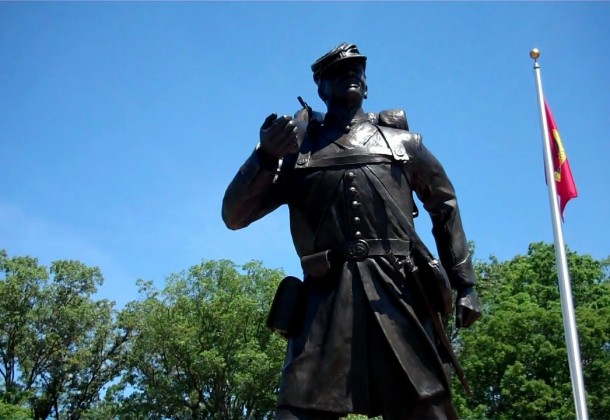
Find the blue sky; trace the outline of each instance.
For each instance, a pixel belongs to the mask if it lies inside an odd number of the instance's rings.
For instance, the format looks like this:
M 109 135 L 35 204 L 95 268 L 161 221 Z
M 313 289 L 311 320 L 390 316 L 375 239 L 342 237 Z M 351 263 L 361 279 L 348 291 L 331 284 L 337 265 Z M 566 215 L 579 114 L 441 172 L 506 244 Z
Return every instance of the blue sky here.
M 457 190 L 467 236 L 476 243 L 478 259 L 493 254 L 504 260 L 526 251 L 529 242 L 553 240 L 547 192 L 544 181 L 541 134 L 530 48 L 538 47 L 545 94 L 558 124 L 580 195 L 565 208 L 564 238 L 571 249 L 603 259 L 610 254 L 609 190 L 610 114 L 610 3 L 487 2 L 289 3 L 266 2 L 254 3 L 138 3 L 4 3 L 0 4 L 0 178 L 0 246 L 11 255 L 33 255 L 45 265 L 56 259 L 76 259 L 101 268 L 106 279 L 99 295 L 122 304 L 137 298 L 135 282 L 137 278 L 151 279 L 161 288 L 168 275 L 207 259 L 230 259 L 241 265 L 253 258 L 297 276 L 301 271 L 289 234 L 287 209 L 283 208 L 241 231 L 228 231 L 222 222 L 219 209 L 226 186 L 257 143 L 259 126 L 269 113 L 292 114 L 299 108 L 296 96 L 303 96 L 314 108 L 323 110 L 310 74 L 310 63 L 341 41 L 354 42 L 368 58 L 369 99 L 365 103 L 365 111 L 406 108 L 411 130 L 422 133 L 425 143 L 443 163 Z M 425 241 L 432 246 L 428 217 L 424 212 L 416 222 Z

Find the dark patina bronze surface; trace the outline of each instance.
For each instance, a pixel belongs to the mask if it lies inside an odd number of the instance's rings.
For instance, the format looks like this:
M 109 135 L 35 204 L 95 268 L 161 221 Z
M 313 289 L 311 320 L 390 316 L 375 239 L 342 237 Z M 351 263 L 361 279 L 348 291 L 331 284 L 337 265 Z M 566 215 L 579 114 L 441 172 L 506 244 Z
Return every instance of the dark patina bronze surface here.
M 364 113 L 362 105 L 367 96 L 366 59 L 353 44 L 341 44 L 328 52 L 311 66 L 319 95 L 328 108 L 326 114 L 315 112 L 306 105 L 292 117 L 269 114 L 260 129 L 260 142 L 229 185 L 223 201 L 222 216 L 229 229 L 242 229 L 285 203 L 289 207 L 292 238 L 304 270 L 304 282 L 295 288 L 300 295 L 299 314 L 286 314 L 291 322 L 275 319 L 278 325 L 291 325 L 292 331 L 281 330 L 288 338 L 288 349 L 278 397 L 277 419 L 333 419 L 349 413 L 381 415 L 388 419 L 458 418 L 451 401 L 447 366 L 459 366 L 445 338 L 442 321 L 451 312 L 450 291 L 457 290 L 456 317 L 457 327 L 469 327 L 481 314 L 474 286 L 476 282 L 454 189 L 437 158 L 424 146 L 421 135 L 409 131 L 404 110 Z M 414 193 L 431 217 L 440 265 L 424 246 L 413 229 L 413 217 L 417 214 Z

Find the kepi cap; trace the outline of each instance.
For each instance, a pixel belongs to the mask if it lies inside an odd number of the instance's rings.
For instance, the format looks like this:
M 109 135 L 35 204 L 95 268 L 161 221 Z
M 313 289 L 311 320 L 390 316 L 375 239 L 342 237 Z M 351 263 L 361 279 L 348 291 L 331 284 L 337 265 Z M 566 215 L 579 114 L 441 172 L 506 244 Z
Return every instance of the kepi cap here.
M 356 45 L 354 44 L 341 43 L 337 46 L 314 62 L 311 67 L 313 74 L 314 81 L 318 83 L 324 71 L 337 62 L 349 59 L 358 59 L 366 68 L 366 62 L 367 56 L 361 55 Z

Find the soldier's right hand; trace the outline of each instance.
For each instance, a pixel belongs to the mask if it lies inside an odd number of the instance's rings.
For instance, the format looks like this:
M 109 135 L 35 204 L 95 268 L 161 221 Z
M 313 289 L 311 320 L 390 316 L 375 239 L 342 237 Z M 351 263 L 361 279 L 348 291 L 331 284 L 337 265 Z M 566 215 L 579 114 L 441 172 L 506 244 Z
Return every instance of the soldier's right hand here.
M 482 313 L 481 305 L 477 294 L 473 287 L 470 286 L 458 291 L 456 302 L 456 326 L 459 328 L 466 328 L 470 326 L 481 317 Z
M 272 112 L 265 120 L 260 129 L 260 148 L 264 153 L 277 159 L 281 158 L 290 153 L 296 153 L 299 149 L 299 131 L 296 124 L 291 117 L 286 115 L 278 118 L 276 114 Z

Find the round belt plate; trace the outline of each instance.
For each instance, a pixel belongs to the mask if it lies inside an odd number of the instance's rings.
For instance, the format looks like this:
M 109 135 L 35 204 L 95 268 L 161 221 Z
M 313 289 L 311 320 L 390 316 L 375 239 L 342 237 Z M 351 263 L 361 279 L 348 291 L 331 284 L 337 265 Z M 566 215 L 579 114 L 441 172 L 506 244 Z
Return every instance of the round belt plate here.
M 346 257 L 349 259 L 359 259 L 363 258 L 367 256 L 369 251 L 369 245 L 365 240 L 359 239 L 360 240 L 351 241 L 347 243 L 346 250 Z

